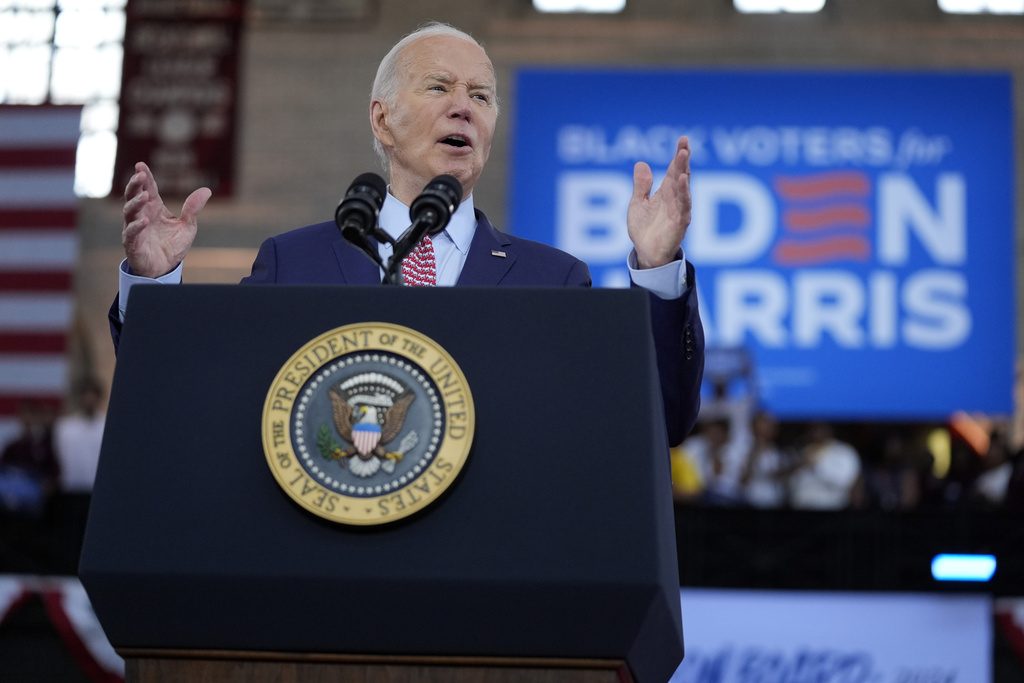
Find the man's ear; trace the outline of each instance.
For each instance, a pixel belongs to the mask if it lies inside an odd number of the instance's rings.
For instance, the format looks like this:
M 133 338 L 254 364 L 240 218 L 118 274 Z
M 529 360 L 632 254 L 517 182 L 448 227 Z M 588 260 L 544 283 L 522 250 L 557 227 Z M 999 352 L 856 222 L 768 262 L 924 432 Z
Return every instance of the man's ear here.
M 394 143 L 389 126 L 389 109 L 386 103 L 379 99 L 372 99 L 370 106 L 370 116 L 371 126 L 374 136 L 380 143 L 386 147 L 393 147 Z

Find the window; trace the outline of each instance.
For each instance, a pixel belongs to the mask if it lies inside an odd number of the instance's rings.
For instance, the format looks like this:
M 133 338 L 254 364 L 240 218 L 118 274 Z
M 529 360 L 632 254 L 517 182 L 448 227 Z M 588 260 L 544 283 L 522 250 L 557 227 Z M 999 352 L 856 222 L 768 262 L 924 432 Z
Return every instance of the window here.
M 822 10 L 826 0 L 733 0 L 735 9 L 743 13 L 778 13 L 782 12 L 797 13 L 814 13 Z
M 125 0 L 0 0 L 0 104 L 84 104 L 77 158 L 75 190 L 79 196 L 106 196 L 110 191 L 116 146 L 116 135 L 125 25 Z
M 627 0 L 533 0 L 533 5 L 536 10 L 547 13 L 618 13 L 624 9 Z
M 990 13 L 997 14 L 1024 14 L 1024 0 L 938 0 L 939 9 L 947 13 L 970 14 Z

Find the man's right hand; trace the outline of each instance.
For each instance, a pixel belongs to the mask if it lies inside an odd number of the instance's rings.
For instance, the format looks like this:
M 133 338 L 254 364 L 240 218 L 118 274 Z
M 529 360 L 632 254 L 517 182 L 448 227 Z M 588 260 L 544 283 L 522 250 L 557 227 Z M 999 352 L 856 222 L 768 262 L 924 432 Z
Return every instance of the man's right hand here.
M 127 185 L 125 190 L 124 223 L 122 234 L 122 242 L 132 274 L 155 279 L 173 270 L 184 260 L 193 243 L 197 230 L 197 217 L 213 193 L 206 187 L 195 190 L 184 202 L 180 216 L 176 217 L 168 210 L 160 196 L 151 171 L 145 163 L 140 162 L 135 165 L 136 172 Z

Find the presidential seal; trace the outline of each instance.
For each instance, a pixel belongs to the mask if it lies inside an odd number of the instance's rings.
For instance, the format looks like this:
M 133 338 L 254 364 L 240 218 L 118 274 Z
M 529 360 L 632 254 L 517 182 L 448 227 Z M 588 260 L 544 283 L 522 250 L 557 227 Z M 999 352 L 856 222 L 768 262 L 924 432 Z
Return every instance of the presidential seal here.
M 280 370 L 268 392 L 263 411 L 263 442 L 267 461 L 279 485 L 302 507 L 333 522 L 355 525 L 383 524 L 404 518 L 430 505 L 452 484 L 466 462 L 474 433 L 475 416 L 471 391 L 460 369 L 444 349 L 416 330 L 385 323 L 367 323 L 340 327 L 315 338 L 296 352 Z

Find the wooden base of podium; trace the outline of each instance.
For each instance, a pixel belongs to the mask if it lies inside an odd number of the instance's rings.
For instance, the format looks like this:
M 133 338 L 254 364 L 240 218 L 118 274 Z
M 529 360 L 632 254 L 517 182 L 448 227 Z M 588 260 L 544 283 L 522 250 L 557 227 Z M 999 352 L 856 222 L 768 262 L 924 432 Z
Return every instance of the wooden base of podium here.
M 371 657 L 328 655 L 297 655 L 268 653 L 147 651 L 143 652 L 121 651 L 126 663 L 126 683 L 477 683 L 632 683 L 633 679 L 623 661 L 605 660 L 430 657 Z

